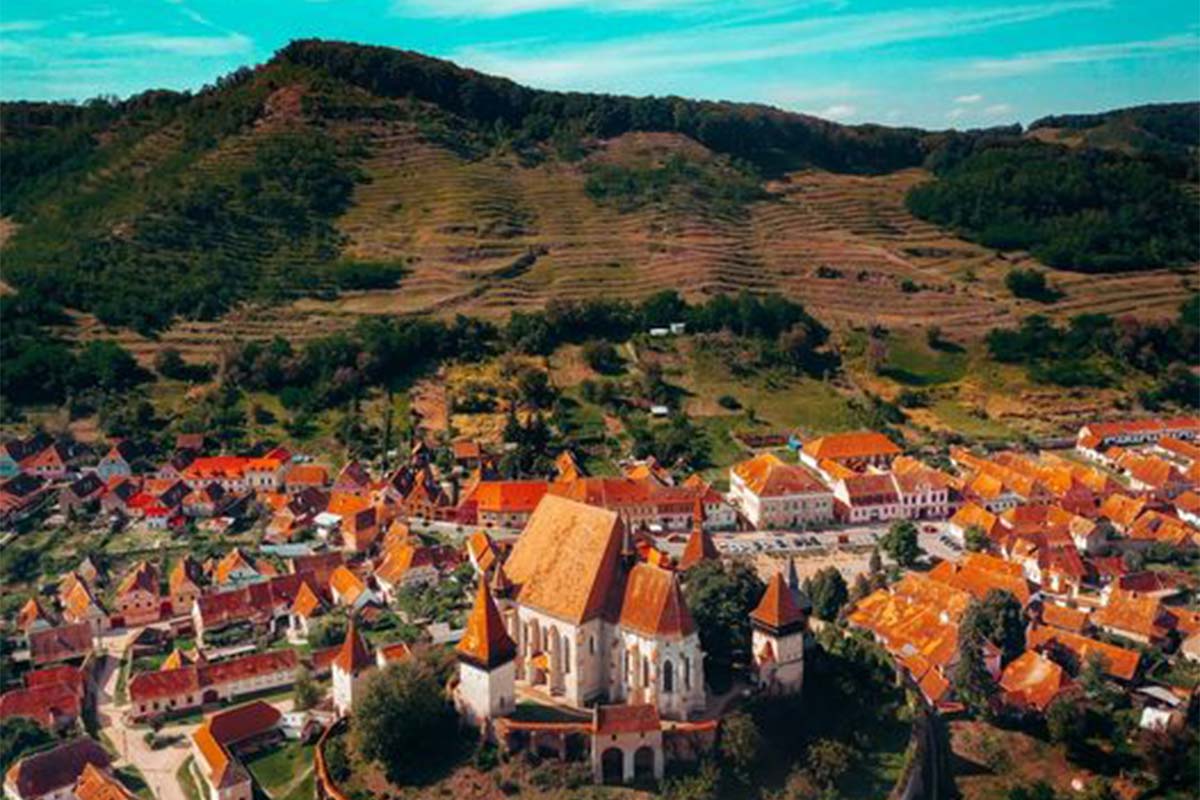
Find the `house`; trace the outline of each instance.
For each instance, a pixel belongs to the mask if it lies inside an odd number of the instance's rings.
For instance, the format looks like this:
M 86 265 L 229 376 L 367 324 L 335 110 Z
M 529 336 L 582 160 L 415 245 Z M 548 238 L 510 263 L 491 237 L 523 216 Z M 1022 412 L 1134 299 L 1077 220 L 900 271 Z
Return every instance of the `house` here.
M 1027 650 L 1007 665 L 1002 672 L 999 682 L 1003 704 L 1016 710 L 1043 713 L 1071 684 L 1071 680 L 1061 666 L 1033 650 Z
M 343 493 L 355 495 L 366 498 L 371 490 L 373 481 L 367 469 L 359 461 L 353 460 L 345 465 L 339 473 L 334 483 L 333 489 L 334 493 Z
M 1200 539 L 1200 535 L 1191 527 L 1179 519 L 1157 511 L 1145 511 L 1128 530 L 1129 541 L 1137 546 L 1148 546 L 1157 542 L 1170 545 L 1176 548 L 1193 547 Z
M 56 442 L 24 458 L 20 464 L 21 471 L 26 474 L 35 476 L 47 480 L 57 480 L 67 477 L 77 459 L 77 449 L 74 445 L 64 442 Z
M 965 592 L 977 600 L 983 600 L 993 589 L 1009 592 L 1023 606 L 1028 605 L 1033 593 L 1021 565 L 985 553 L 968 553 L 961 563 L 944 561 L 935 566 L 928 574 L 929 579 L 943 583 Z
M 202 595 L 195 601 L 192 611 L 192 618 L 198 640 L 203 644 L 205 636 L 235 625 L 241 625 L 260 630 L 274 630 L 279 622 L 285 622 L 306 575 L 286 574 L 236 588 Z
M 654 781 L 662 779 L 664 768 L 663 728 L 658 710 L 651 704 L 632 704 L 628 705 L 598 705 L 593 709 L 591 755 L 593 779 L 598 784 L 627 784 L 636 781 Z
M 638 480 L 625 477 L 583 477 L 569 483 L 556 482 L 551 484 L 548 493 L 615 512 L 629 531 L 689 531 L 692 526 L 695 494 L 692 490 L 678 486 L 664 485 L 656 480 Z
M 53 614 L 46 609 L 38 598 L 35 596 L 28 599 L 18 612 L 16 623 L 17 628 L 26 635 L 34 631 L 43 630 L 55 626 L 57 622 Z
M 73 791 L 76 800 L 138 800 L 136 796 L 123 784 L 109 773 L 88 762 L 76 782 Z
M 737 528 L 738 518 L 738 510 L 726 497 L 716 490 L 697 473 L 685 479 L 681 485 L 698 496 L 702 507 L 704 527 L 708 530 L 715 531 L 731 530 Z
M 195 772 L 202 778 L 209 800 L 254 800 L 253 777 L 240 761 L 240 756 L 254 751 L 283 737 L 279 726 L 283 715 L 274 706 L 260 700 L 211 714 L 192 735 L 192 749 L 196 766 Z
M 45 478 L 27 474 L 19 474 L 0 483 L 0 525 L 10 525 L 32 516 L 41 509 L 50 496 L 50 491 Z
M 87 473 L 58 492 L 58 508 L 69 517 L 73 517 L 82 512 L 88 512 L 95 511 L 99 506 L 100 498 L 106 490 L 106 483 L 95 473 Z
M 1200 493 L 1190 490 L 1177 496 L 1174 501 L 1176 511 L 1180 519 L 1195 527 L 1200 528 Z
M 1174 619 L 1163 607 L 1160 599 L 1153 597 L 1143 597 L 1117 590 L 1110 593 L 1106 604 L 1092 612 L 1091 621 L 1097 628 L 1110 634 L 1143 644 L 1154 645 L 1163 642 L 1174 627 Z
M 862 431 L 829 435 L 811 440 L 804 444 L 799 453 L 800 460 L 813 469 L 820 469 L 823 462 L 831 462 L 855 471 L 862 471 L 869 467 L 888 468 L 895 459 L 902 454 L 902 449 L 881 433 L 869 431 Z
M 83 700 L 82 689 L 65 682 L 58 682 L 13 689 L 0 695 L 0 720 L 20 717 L 32 720 L 51 732 L 62 732 L 73 728 L 82 716 Z
M 147 561 L 141 561 L 125 576 L 116 589 L 115 600 L 118 613 L 122 616 L 126 627 L 140 626 L 160 620 L 162 604 L 159 573 L 157 569 Z
M 106 482 L 115 477 L 130 477 L 133 473 L 133 465 L 138 455 L 138 448 L 131 440 L 126 439 L 115 442 L 96 467 L 96 474 L 102 481 Z
M 74 791 L 75 784 L 88 766 L 103 770 L 110 768 L 111 759 L 103 747 L 91 737 L 78 737 L 49 749 L 21 758 L 10 767 L 4 778 L 4 792 L 6 800 L 74 800 Z
M 295 495 L 310 489 L 323 490 L 329 483 L 329 473 L 325 466 L 313 464 L 296 464 L 286 471 L 283 482 L 285 492 L 289 495 Z
M 452 456 L 456 466 L 468 471 L 480 468 L 486 455 L 481 445 L 476 440 L 457 440 L 451 443 Z
M 255 561 L 239 547 L 234 547 L 225 554 L 217 563 L 213 571 L 213 581 L 220 586 L 236 585 L 260 581 L 265 578 Z
M 326 604 L 309 583 L 305 581 L 298 592 L 290 610 L 288 629 L 289 639 L 294 642 L 306 642 L 311 631 L 312 621 L 326 613 Z
M 352 708 L 356 698 L 361 695 L 361 690 L 367 676 L 376 666 L 377 662 L 366 642 L 358 632 L 356 620 L 352 615 L 343 642 L 331 664 L 332 682 L 332 696 L 335 709 L 340 716 L 346 716 Z
M 1127 683 L 1134 681 L 1140 665 L 1140 654 L 1135 650 L 1120 647 L 1078 634 L 1051 627 L 1034 625 L 1029 628 L 1026 638 L 1027 649 L 1038 651 L 1058 661 L 1081 667 L 1095 657 L 1103 666 L 1105 674 L 1114 679 Z
M 1194 417 L 1179 417 L 1181 418 L 1132 420 L 1102 423 L 1090 423 L 1081 427 L 1077 435 L 1077 447 L 1095 452 L 1102 452 L 1112 446 L 1121 446 L 1156 443 L 1165 438 L 1193 440 L 1200 436 L 1200 418 Z
M 1040 622 L 1044 625 L 1077 634 L 1084 634 L 1090 627 L 1088 611 L 1072 608 L 1054 603 L 1045 603 L 1041 609 Z
M 335 603 L 346 606 L 353 610 L 358 610 L 365 605 L 378 602 L 374 592 L 368 587 L 366 582 L 344 565 L 336 568 L 331 575 L 329 583 L 330 593 Z
M 876 474 L 852 474 L 837 481 L 834 485 L 835 507 L 835 517 L 841 522 L 852 522 L 883 521 L 903 518 L 904 514 L 899 493 L 890 473 Z
M 967 502 L 960 507 L 950 519 L 947 528 L 947 534 L 961 546 L 966 546 L 966 532 L 972 528 L 977 528 L 983 532 L 989 541 L 996 541 L 1002 533 L 1004 528 L 999 517 L 981 506 L 973 502 Z
M 130 714 L 136 721 L 192 709 L 249 694 L 282 688 L 292 684 L 300 662 L 296 650 L 282 649 L 254 653 L 224 661 L 187 665 L 176 669 L 139 672 L 130 679 L 128 689 L 131 706 Z
M 1097 512 L 1099 516 L 1109 521 L 1116 530 L 1122 533 L 1127 533 L 1137 519 L 1147 507 L 1148 503 L 1147 499 L 1143 497 L 1136 498 L 1120 493 L 1113 493 L 1104 499 Z
M 89 585 L 81 579 L 69 579 L 60 588 L 60 600 L 63 609 L 62 616 L 65 622 L 87 624 L 97 636 L 108 629 L 111 623 L 108 613 L 100 604 Z
M 834 493 L 803 467 L 787 464 L 774 454 L 766 453 L 733 466 L 730 470 L 730 498 L 740 509 L 752 526 L 757 529 L 793 528 L 830 521 L 834 516 Z
M 375 568 L 374 575 L 386 599 L 390 602 L 394 600 L 399 591 L 406 587 L 427 586 L 438 582 L 439 572 L 435 559 L 435 548 L 405 542 L 397 544 L 387 549 Z
M 168 592 L 172 613 L 177 616 L 189 613 L 202 592 L 203 573 L 199 564 L 190 555 L 186 554 L 171 567 L 168 578 Z
M 519 529 L 524 527 L 533 511 L 550 487 L 547 481 L 530 480 L 510 481 L 479 481 L 465 499 L 464 504 L 474 504 L 475 512 L 474 523 L 488 528 L 499 527 Z

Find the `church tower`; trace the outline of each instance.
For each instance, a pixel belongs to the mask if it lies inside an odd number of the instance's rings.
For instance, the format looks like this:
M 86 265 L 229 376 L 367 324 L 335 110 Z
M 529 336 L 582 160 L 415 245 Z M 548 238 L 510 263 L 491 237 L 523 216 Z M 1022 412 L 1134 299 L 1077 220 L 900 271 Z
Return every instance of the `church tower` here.
M 698 497 L 695 502 L 693 514 L 693 529 L 679 561 L 680 570 L 686 570 L 705 560 L 720 560 L 720 555 L 711 537 L 703 528 L 704 518 L 703 504 Z
M 485 575 L 481 576 L 474 605 L 467 620 L 466 630 L 456 649 L 459 666 L 459 685 L 457 691 L 457 704 L 464 717 L 473 725 L 484 729 L 490 719 L 511 713 L 515 707 L 515 668 L 516 646 L 506 629 L 500 613 L 488 589 Z
M 771 693 L 790 693 L 799 691 L 803 684 L 804 662 L 804 639 L 806 623 L 804 615 L 797 606 L 782 572 L 777 572 L 771 579 L 758 605 L 751 614 L 753 659 L 759 674 L 759 684 Z
M 351 710 L 356 696 L 361 694 L 362 684 L 368 672 L 377 665 L 366 643 L 358 632 L 355 619 L 351 616 L 345 639 L 332 664 L 332 682 L 334 706 L 340 716 L 346 716 Z

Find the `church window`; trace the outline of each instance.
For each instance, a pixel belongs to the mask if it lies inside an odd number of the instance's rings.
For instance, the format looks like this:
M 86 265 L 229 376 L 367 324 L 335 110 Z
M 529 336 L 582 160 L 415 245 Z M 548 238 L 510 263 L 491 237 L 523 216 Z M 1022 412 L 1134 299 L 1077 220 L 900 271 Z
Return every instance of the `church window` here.
M 674 674 L 673 662 L 668 659 L 663 663 L 663 692 L 670 693 L 674 691 Z

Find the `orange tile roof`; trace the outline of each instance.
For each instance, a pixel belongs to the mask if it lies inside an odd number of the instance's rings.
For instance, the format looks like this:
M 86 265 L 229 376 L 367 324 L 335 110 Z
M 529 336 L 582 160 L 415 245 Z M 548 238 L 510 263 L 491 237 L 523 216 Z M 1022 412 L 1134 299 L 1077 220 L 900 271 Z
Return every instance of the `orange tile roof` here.
M 1174 503 L 1177 509 L 1195 514 L 1200 514 L 1200 495 L 1195 491 L 1188 490 L 1175 498 Z
M 344 565 L 339 565 L 330 576 L 330 587 L 340 598 L 341 602 L 350 605 L 354 604 L 367 588 L 362 579 Z
M 315 464 L 296 464 L 285 475 L 284 480 L 285 486 L 292 487 L 310 486 L 319 487 L 326 486 L 329 482 L 329 474 L 327 469 L 323 466 Z
M 17 625 L 20 630 L 27 631 L 36 621 L 43 621 L 53 625 L 53 619 L 48 613 L 36 597 L 32 597 L 21 607 L 17 617 Z
M 223 556 L 217 564 L 215 570 L 215 581 L 222 584 L 228 582 L 234 572 L 247 572 L 258 573 L 258 568 L 254 561 L 242 551 L 241 547 L 235 547 Z
M 355 618 L 351 617 L 343 643 L 332 665 L 351 675 L 356 675 L 374 666 L 375 662 L 368 646 L 358 631 Z
M 600 615 L 604 610 L 610 586 L 615 576 L 622 535 L 622 526 L 616 513 L 547 493 L 535 510 L 505 564 L 506 573 L 516 588 L 520 603 L 576 624 Z
M 306 618 L 311 618 L 321 611 L 324 605 L 321 599 L 313 590 L 307 582 L 304 582 L 297 594 L 292 606 L 292 612 L 298 616 Z
M 679 562 L 680 569 L 686 570 L 704 560 L 719 560 L 720 555 L 712 538 L 703 527 L 702 512 L 699 508 L 700 504 L 697 500 L 697 510 L 692 513 L 699 513 L 698 522 L 694 525 Z
M 1163 611 L 1161 601 L 1154 597 L 1140 597 L 1123 591 L 1113 591 L 1109 596 L 1108 603 L 1094 611 L 1091 616 L 1094 624 L 1121 632 L 1132 633 L 1152 639 L 1156 639 L 1166 635 L 1168 626 L 1163 621 Z
M 10 690 L 0 695 L 0 719 L 7 719 L 19 717 L 33 720 L 50 730 L 62 719 L 78 719 L 82 712 L 82 693 L 76 687 L 64 682 L 57 682 Z
M 803 451 L 818 462 L 825 459 L 866 458 L 874 456 L 893 456 L 902 454 L 901 448 L 881 433 L 870 431 L 834 434 L 811 440 L 803 446 Z
M 1104 500 L 1097 513 L 1117 525 L 1125 528 L 1130 526 L 1146 507 L 1147 501 L 1143 498 L 1132 498 L 1126 495 L 1118 493 L 1113 493 Z
M 412 656 L 412 651 L 408 644 L 401 642 L 386 644 L 377 650 L 377 657 L 382 660 L 383 664 L 387 664 L 409 660 Z
M 199 564 L 189 555 L 185 555 L 173 565 L 168 576 L 168 587 L 171 594 L 175 595 L 186 589 L 193 588 L 199 588 L 199 583 L 201 572 Z
M 598 736 L 621 734 L 653 732 L 661 729 L 661 723 L 657 707 L 652 704 L 639 704 L 635 705 L 600 705 L 595 707 L 595 731 Z
M 695 632 L 695 624 L 687 608 L 677 576 L 674 571 L 646 564 L 637 564 L 630 571 L 626 583 L 619 621 L 620 625 L 649 636 L 685 636 Z
M 751 620 L 774 632 L 788 632 L 803 623 L 804 618 L 802 613 L 796 605 L 790 589 L 787 585 L 782 572 L 776 572 L 769 581 L 765 590 L 756 607 L 751 613 Z
M 1032 593 L 1020 565 L 988 554 L 974 553 L 968 555 L 961 564 L 946 561 L 930 572 L 929 577 L 943 582 L 969 593 L 978 600 L 982 600 L 992 589 L 1010 592 L 1023 606 L 1028 603 Z
M 489 592 L 485 582 L 481 579 L 478 583 L 475 601 L 467 620 L 464 634 L 455 649 L 460 657 L 482 668 L 489 669 L 512 660 L 516 654 L 516 646 L 506 630 L 500 614 Z
M 466 545 L 470 555 L 477 565 L 479 569 L 486 573 L 496 562 L 498 557 L 494 543 L 485 531 L 477 531 L 468 538 Z
M 219 788 L 226 788 L 245 779 L 247 774 L 228 749 L 232 745 L 266 733 L 278 725 L 282 715 L 275 707 L 264 701 L 258 700 L 243 705 L 217 712 L 208 717 L 193 734 L 193 740 L 208 770 L 209 777 L 213 785 Z
M 93 763 L 87 763 L 74 788 L 74 797 L 78 800 L 136 800 L 136 796 L 115 778 L 98 768 Z
M 377 579 L 393 585 L 402 581 L 406 573 L 415 568 L 433 565 L 432 548 L 406 543 L 401 543 L 388 548 L 375 571 L 375 575 Z
M 771 453 L 765 453 L 735 465 L 732 470 L 745 484 L 749 491 L 759 496 L 774 497 L 798 494 L 827 493 L 829 491 L 823 483 L 801 466 L 783 462 L 779 457 Z
M 357 514 L 370 508 L 371 504 L 370 500 L 361 496 L 342 491 L 333 491 L 330 496 L 326 512 L 346 518 L 352 517 Z
M 528 480 L 515 480 L 513 481 L 481 481 L 475 488 L 471 496 L 476 501 L 479 512 L 496 513 L 513 513 L 532 512 L 551 486 L 548 481 Z
M 1043 713 L 1058 695 L 1070 685 L 1070 680 L 1061 666 L 1032 650 L 1027 650 L 1007 665 L 1000 678 L 999 685 L 1004 690 L 1006 702 L 1019 707 L 1027 707 Z
M 1029 629 L 1026 643 L 1028 648 L 1052 653 L 1055 646 L 1059 646 L 1070 652 L 1077 663 L 1085 665 L 1094 652 L 1103 656 L 1106 673 L 1112 677 L 1127 681 L 1132 680 L 1136 675 L 1140 660 L 1140 655 L 1137 651 L 1113 645 L 1078 634 L 1045 626 L 1034 626 Z
M 159 671 L 164 671 L 177 670 L 192 665 L 195 661 L 178 648 L 175 648 L 159 666 Z
M 1155 511 L 1145 511 L 1128 530 L 1128 535 L 1135 540 L 1151 540 L 1182 547 L 1198 539 L 1195 529 L 1178 519 Z
M 116 591 L 119 596 L 135 591 L 143 591 L 157 596 L 160 591 L 159 575 L 157 569 L 147 561 L 141 561 L 125 576 L 118 586 Z
M 1042 610 L 1041 618 L 1043 623 L 1053 627 L 1078 633 L 1084 631 L 1088 624 L 1089 614 L 1084 611 L 1070 608 L 1053 603 L 1046 603 Z
M 953 525 L 965 530 L 971 527 L 980 527 L 989 538 L 994 538 L 1000 526 L 1000 518 L 975 503 L 967 502 L 956 511 L 949 521 Z

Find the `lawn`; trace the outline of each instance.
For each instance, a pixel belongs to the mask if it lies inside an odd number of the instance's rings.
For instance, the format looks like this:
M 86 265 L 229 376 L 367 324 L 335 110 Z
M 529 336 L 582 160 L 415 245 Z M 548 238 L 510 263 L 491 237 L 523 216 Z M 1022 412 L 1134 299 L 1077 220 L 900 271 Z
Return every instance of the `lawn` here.
M 954 382 L 963 378 L 967 370 L 969 359 L 967 352 L 959 346 L 946 344 L 933 349 L 921 338 L 911 335 L 900 338 L 889 338 L 887 358 L 884 365 L 880 367 L 879 374 L 909 386 L 930 386 Z
M 198 787 L 193 772 L 194 757 L 189 756 L 176 772 L 176 779 L 182 790 L 189 800 L 206 800 Z
M 972 439 L 1010 442 L 1017 438 L 1017 434 L 1006 425 L 989 417 L 976 416 L 955 399 L 946 398 L 936 401 L 931 407 L 931 411 L 948 427 L 959 433 Z
M 279 748 L 255 755 L 246 760 L 245 764 L 259 786 L 273 798 L 281 798 L 295 794 L 295 783 L 299 777 L 308 773 L 310 782 L 313 765 L 313 745 L 296 742 L 289 742 Z

